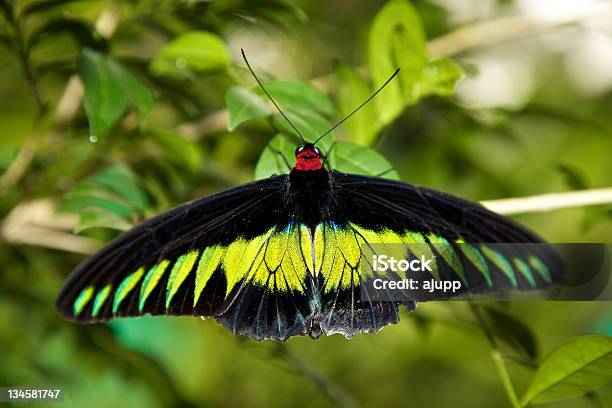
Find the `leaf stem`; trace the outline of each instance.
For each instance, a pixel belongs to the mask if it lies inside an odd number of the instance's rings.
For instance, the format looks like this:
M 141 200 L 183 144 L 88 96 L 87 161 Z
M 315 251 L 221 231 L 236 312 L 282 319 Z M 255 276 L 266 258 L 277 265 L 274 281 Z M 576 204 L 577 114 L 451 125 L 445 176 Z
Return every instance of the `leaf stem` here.
M 499 350 L 495 349 L 491 349 L 491 355 L 492 359 L 496 367 L 498 375 L 510 402 L 514 408 L 521 408 L 522 406 L 517 396 L 512 383 L 503 358 Z
M 46 108 L 42 99 L 37 80 L 32 70 L 28 53 L 24 51 L 23 55 L 20 52 L 21 58 L 21 62 L 23 71 L 31 91 L 36 108 L 36 121 L 40 120 L 44 115 L 46 111 Z
M 491 356 L 497 371 L 498 376 L 501 382 L 505 392 L 513 408 L 521 408 L 522 406 L 515 391 L 501 352 L 493 335 L 486 324 L 477 305 L 470 303 L 469 305 L 471 311 L 491 346 Z

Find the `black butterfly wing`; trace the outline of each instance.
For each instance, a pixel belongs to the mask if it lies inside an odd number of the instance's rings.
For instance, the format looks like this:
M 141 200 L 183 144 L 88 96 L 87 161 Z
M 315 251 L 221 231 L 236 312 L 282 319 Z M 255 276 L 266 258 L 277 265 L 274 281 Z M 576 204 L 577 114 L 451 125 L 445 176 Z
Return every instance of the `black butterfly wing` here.
M 307 331 L 311 313 L 312 281 L 306 274 L 307 267 L 299 257 L 291 255 L 299 244 L 303 230 L 289 222 L 290 216 L 286 208 L 278 204 L 284 202 L 289 178 L 285 175 L 254 182 L 185 204 L 151 219 L 118 237 L 78 266 L 67 281 L 57 300 L 57 308 L 66 318 L 83 323 L 103 321 L 118 317 L 150 315 L 180 315 L 213 316 L 235 333 L 249 335 L 258 339 L 267 338 L 284 339 L 293 335 L 304 335 Z
M 325 243 L 322 250 L 319 273 L 320 323 L 324 333 L 341 333 L 349 337 L 361 331 L 376 331 L 388 324 L 398 322 L 397 308 L 403 303 L 413 309 L 416 301 L 434 300 L 458 295 L 510 289 L 526 290 L 543 288 L 562 278 L 563 267 L 555 252 L 536 235 L 509 219 L 494 213 L 477 204 L 434 190 L 386 179 L 331 172 L 333 204 L 328 220 L 320 226 L 320 241 Z M 363 282 L 379 275 L 371 267 L 371 255 L 380 245 L 397 243 L 415 255 L 422 254 L 436 261 L 435 273 L 429 277 L 441 281 L 462 281 L 462 288 L 455 293 L 425 292 L 407 294 L 405 300 L 398 301 L 397 294 L 369 293 Z

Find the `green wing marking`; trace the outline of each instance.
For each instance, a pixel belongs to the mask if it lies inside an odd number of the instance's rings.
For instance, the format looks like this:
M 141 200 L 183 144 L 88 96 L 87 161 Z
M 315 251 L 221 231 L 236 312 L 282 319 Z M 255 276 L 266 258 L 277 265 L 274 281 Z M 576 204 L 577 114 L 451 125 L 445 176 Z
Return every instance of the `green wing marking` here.
M 199 254 L 199 250 L 192 250 L 178 258 L 171 271 L 168 281 L 167 287 L 166 308 L 168 308 L 174 296 L 182 283 L 192 270 Z
M 92 316 L 94 317 L 98 316 L 99 313 L 106 302 L 112 290 L 112 284 L 107 284 L 103 289 L 99 291 L 94 300 L 92 312 Z
M 546 282 L 552 282 L 552 278 L 550 272 L 548 268 L 538 257 L 534 256 L 530 256 L 529 259 L 529 265 L 531 265 L 540 275 Z
M 78 316 L 84 309 L 87 305 L 91 299 L 93 295 L 95 290 L 93 286 L 88 286 L 82 291 L 76 299 L 73 306 L 73 312 L 75 316 Z
M 513 260 L 514 263 L 521 274 L 529 284 L 530 286 L 535 287 L 536 283 L 532 272 L 528 265 L 520 259 L 515 257 Z
M 122 281 L 117 290 L 115 294 L 113 305 L 113 314 L 116 314 L 121 304 L 121 303 L 136 286 L 144 273 L 144 268 L 142 267 L 135 272 L 129 275 Z
M 511 265 L 505 257 L 497 251 L 488 247 L 482 244 L 480 247 L 484 255 L 494 264 L 507 276 L 511 283 L 514 287 L 518 287 L 517 280 Z
M 430 243 L 434 244 L 433 246 L 442 257 L 449 265 L 453 270 L 461 279 L 464 285 L 467 285 L 468 283 L 465 276 L 463 266 L 461 260 L 457 254 L 448 241 L 444 238 L 440 236 L 433 234 L 429 234 L 427 237 Z
M 140 292 L 139 311 L 142 312 L 144 308 L 146 301 L 151 293 L 155 288 L 159 282 L 171 261 L 164 259 L 159 263 L 152 266 L 147 273 L 143 281 Z
M 457 240 L 458 246 L 469 261 L 481 272 L 485 279 L 489 288 L 492 288 L 493 284 L 487 263 L 481 252 L 472 245 L 464 242 L 463 240 Z

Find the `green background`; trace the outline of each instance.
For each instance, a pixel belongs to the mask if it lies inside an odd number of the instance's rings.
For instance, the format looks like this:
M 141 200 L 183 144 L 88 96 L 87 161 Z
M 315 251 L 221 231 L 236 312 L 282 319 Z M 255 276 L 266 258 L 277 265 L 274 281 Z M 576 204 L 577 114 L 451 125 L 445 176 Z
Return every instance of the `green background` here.
M 506 372 L 519 398 L 546 407 L 612 407 L 612 316 L 608 302 L 491 303 L 474 308 L 462 302 L 420 304 L 415 313 L 403 315 L 401 323 L 374 335 L 362 334 L 351 340 L 340 337 L 296 338 L 282 344 L 238 338 L 212 320 L 185 318 L 128 319 L 105 325 L 77 326 L 57 316 L 52 302 L 69 272 L 96 247 L 141 220 L 185 201 L 280 171 L 265 146 L 278 133 L 284 134 L 283 149 L 291 153 L 297 139 L 258 92 L 239 54 L 243 47 L 256 70 L 305 135 L 318 135 L 358 105 L 399 66 L 403 70 L 384 92 L 325 141 L 326 147 L 338 139 L 337 167 L 373 174 L 386 170 L 387 162 L 369 149 L 375 149 L 398 171 L 389 176 L 443 190 L 476 201 L 612 186 L 612 73 L 611 2 L 493 1 L 228 1 L 21 1 L 0 2 L 0 386 L 65 387 L 65 406 L 431 406 L 512 407 L 512 398 L 501 383 Z M 512 216 L 552 242 L 611 242 L 612 206 L 602 205 Z M 551 351 L 574 338 L 567 346 L 550 355 Z

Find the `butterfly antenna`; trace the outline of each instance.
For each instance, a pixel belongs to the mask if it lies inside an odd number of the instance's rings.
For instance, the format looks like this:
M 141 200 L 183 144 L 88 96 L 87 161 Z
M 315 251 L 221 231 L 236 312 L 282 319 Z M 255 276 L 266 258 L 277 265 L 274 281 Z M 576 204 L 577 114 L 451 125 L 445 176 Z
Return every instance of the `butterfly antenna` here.
M 358 111 L 377 95 L 393 78 L 397 75 L 401 68 L 397 68 L 396 70 L 386 82 L 381 86 L 369 97 L 356 108 L 349 114 L 330 128 L 330 129 L 320 136 L 313 144 L 315 144 L 319 141 L 325 136 L 331 132 Z
M 301 139 L 303 143 L 306 143 L 302 135 L 296 127 L 279 107 L 272 97 L 265 88 L 262 83 L 259 79 L 250 65 L 246 57 L 244 50 L 241 47 L 242 56 L 249 70 L 263 91 L 273 104 L 280 113 L 284 118 L 291 126 L 297 133 Z

